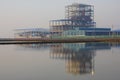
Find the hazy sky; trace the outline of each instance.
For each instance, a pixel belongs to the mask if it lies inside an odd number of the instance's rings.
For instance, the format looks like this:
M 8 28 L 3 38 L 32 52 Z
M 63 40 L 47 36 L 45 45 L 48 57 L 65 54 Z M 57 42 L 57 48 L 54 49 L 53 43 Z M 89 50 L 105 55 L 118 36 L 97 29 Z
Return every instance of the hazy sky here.
M 97 23 L 97 27 L 112 27 L 110 26 L 114 25 L 114 29 L 116 29 L 120 27 L 120 0 L 0 0 L 0 37 L 7 37 L 12 36 L 14 31 L 12 30 L 19 28 L 28 28 L 37 27 L 48 28 L 49 26 L 49 21 L 53 19 L 60 19 L 65 17 L 65 6 L 68 5 L 69 5 L 75 2 L 89 4 L 94 5 L 95 9 L 95 20 Z

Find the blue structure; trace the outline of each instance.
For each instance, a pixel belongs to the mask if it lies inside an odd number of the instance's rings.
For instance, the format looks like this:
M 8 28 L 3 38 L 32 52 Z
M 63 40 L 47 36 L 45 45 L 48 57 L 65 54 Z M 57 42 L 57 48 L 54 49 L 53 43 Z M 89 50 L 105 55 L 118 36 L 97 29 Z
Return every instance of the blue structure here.
M 111 33 L 111 29 L 109 28 L 88 28 L 83 27 L 79 28 L 75 28 L 72 30 L 67 30 L 62 33 L 63 36 L 71 37 L 76 36 L 109 36 L 113 33 Z
M 84 30 L 85 31 L 85 35 L 88 36 L 106 36 L 110 35 L 111 29 L 109 28 L 80 28 L 80 30 Z
M 119 36 L 120 34 L 120 30 L 114 30 L 110 32 L 112 33 L 110 34 L 117 36 Z

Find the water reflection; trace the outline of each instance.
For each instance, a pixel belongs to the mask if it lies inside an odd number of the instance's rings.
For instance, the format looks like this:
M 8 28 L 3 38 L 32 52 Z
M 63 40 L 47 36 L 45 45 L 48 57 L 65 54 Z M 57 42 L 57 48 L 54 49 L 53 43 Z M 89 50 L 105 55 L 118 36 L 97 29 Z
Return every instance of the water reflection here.
M 66 71 L 69 73 L 76 74 L 80 74 L 93 73 L 94 71 L 94 63 L 93 59 L 95 55 L 95 54 L 94 50 L 89 50 L 91 49 L 86 50 L 85 47 L 85 43 L 70 43 L 66 44 L 59 44 L 53 45 L 49 48 L 51 48 L 50 51 L 51 49 L 50 54 L 50 58 L 55 59 L 64 59 L 66 64 Z
M 49 49 L 51 45 L 49 44 L 21 44 L 17 45 L 17 50 L 32 49 L 33 50 L 40 50 L 43 49 L 41 50 L 48 49 Z
M 19 45 L 19 49 L 21 47 L 27 49 L 25 48 L 36 49 L 50 49 L 50 58 L 53 59 L 58 60 L 56 59 L 65 60 L 65 64 L 66 72 L 72 74 L 77 75 L 81 74 L 79 75 L 86 74 L 90 74 L 94 75 L 95 71 L 95 59 L 94 59 L 96 55 L 96 51 L 98 50 L 102 50 L 111 49 L 111 47 L 119 47 L 120 45 L 120 44 L 116 43 L 68 43 L 62 44 L 64 43 L 60 43 L 56 44 L 25 44 Z

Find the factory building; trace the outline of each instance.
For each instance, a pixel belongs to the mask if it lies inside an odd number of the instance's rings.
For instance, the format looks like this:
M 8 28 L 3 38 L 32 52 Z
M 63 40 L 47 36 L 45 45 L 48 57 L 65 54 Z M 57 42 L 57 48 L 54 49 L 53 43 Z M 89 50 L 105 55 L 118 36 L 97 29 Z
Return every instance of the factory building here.
M 62 33 L 64 36 L 69 36 L 67 37 L 72 36 L 70 37 L 75 36 L 110 36 L 111 32 L 111 29 L 109 28 L 88 28 L 80 27 L 82 28 L 78 28 L 71 30 L 67 30 Z
M 65 19 L 53 20 L 50 21 L 49 24 L 50 29 L 39 28 L 17 29 L 15 31 L 15 37 L 18 38 L 57 38 L 61 39 L 62 38 L 73 37 L 80 36 L 89 37 L 89 36 L 91 37 L 96 36 L 101 37 L 99 36 L 107 37 L 105 36 L 109 37 L 116 36 L 118 37 L 120 34 L 120 30 L 111 30 L 111 28 L 97 28 L 96 26 L 96 22 L 94 20 L 94 6 L 92 5 L 82 4 L 74 3 L 65 7 Z
M 76 3 L 69 5 L 65 7 L 65 19 L 53 20 L 50 21 L 50 27 L 51 37 L 54 38 L 61 38 L 68 37 L 83 36 L 99 36 L 97 37 L 103 36 L 107 37 L 114 36 L 118 36 L 120 35 L 120 31 L 116 30 L 112 31 L 111 28 L 97 28 L 96 26 L 96 22 L 94 20 L 94 7 L 93 5 L 81 4 Z
M 48 38 L 50 35 L 49 29 L 37 28 L 28 28 L 26 29 L 16 29 L 15 32 L 14 36 L 15 34 L 15 38 Z
M 94 21 L 94 7 L 93 5 L 89 5 L 83 4 L 74 3 L 74 4 L 66 6 L 65 9 L 65 19 L 55 20 L 51 20 L 50 23 L 50 31 L 52 36 L 63 36 L 62 32 L 63 33 L 65 31 L 71 30 L 75 30 L 77 28 L 83 28 L 81 27 L 86 28 L 93 28 L 97 25 L 96 24 Z

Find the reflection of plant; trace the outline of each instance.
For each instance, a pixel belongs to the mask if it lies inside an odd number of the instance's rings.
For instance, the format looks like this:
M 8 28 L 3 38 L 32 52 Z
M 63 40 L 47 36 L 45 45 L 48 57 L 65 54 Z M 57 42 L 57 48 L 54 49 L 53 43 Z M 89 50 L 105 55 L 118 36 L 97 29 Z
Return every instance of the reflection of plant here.
M 52 59 L 62 59 L 66 61 L 66 71 L 69 73 L 75 74 L 75 75 L 79 74 L 83 74 L 92 73 L 93 67 L 93 63 L 94 65 L 93 60 L 94 56 L 94 52 L 93 50 L 89 50 L 87 49 L 86 51 L 85 46 L 87 44 L 83 43 L 65 43 L 67 44 L 62 44 L 54 46 L 51 47 L 52 50 L 50 51 L 52 51 L 51 54 Z M 83 50 L 83 46 L 84 44 L 84 48 Z

